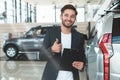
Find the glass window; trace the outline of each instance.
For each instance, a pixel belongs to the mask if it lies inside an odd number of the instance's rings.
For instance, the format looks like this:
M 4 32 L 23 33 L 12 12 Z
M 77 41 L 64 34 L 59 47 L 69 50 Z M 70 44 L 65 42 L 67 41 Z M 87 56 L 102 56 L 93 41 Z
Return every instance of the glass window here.
M 47 23 L 51 22 L 55 22 L 55 13 L 54 6 L 52 5 L 50 6 L 37 6 L 37 22 Z
M 56 7 L 55 9 L 55 5 L 40 5 L 34 6 L 36 5 L 29 5 L 28 3 L 28 7 L 26 2 L 23 1 L 25 0 L 21 0 L 21 8 L 20 5 L 20 0 L 15 0 L 17 1 L 13 0 L 7 0 L 6 3 L 7 3 L 6 7 L 7 15 L 6 22 L 9 23 L 9 21 L 13 23 L 16 22 L 29 22 L 28 20 L 32 20 L 30 22 L 34 22 L 47 23 L 57 22 L 61 22 L 60 17 L 60 13 L 61 7 Z M 78 14 L 77 17 L 77 22 L 83 22 L 84 20 L 84 8 L 82 7 L 77 7 Z M 1 11 L 5 11 L 5 5 L 4 8 L 3 6 L 4 0 L 3 3 L 0 3 L 0 7 L 3 7 L 3 8 L 0 8 Z M 34 8 L 34 7 L 36 7 L 36 12 Z
M 60 10 L 62 9 L 58 8 L 56 10 L 56 22 L 61 22 L 60 17 L 61 11 Z
M 7 19 L 8 24 L 9 23 L 13 23 L 13 16 L 9 16 Z
M 6 1 L 7 3 L 7 9 L 9 10 L 13 10 L 13 7 L 12 0 L 8 0 Z
M 4 1 L 0 1 L 0 15 L 1 13 L 1 12 L 5 11 L 5 6 Z
M 9 23 L 13 23 L 13 17 L 14 15 L 13 10 L 14 4 L 13 6 L 14 0 L 12 3 L 12 0 L 7 0 L 7 22 Z
M 120 36 L 120 18 L 114 18 L 113 20 L 113 24 L 112 35 L 115 36 Z
M 5 2 L 0 0 L 0 23 L 4 23 L 4 19 L 6 18 L 5 6 Z
M 84 8 L 80 8 L 82 7 L 78 8 L 80 7 L 77 8 L 78 13 L 77 18 L 77 22 L 84 22 L 85 21 Z
M 113 19 L 113 23 L 112 36 L 112 42 L 117 43 L 119 43 L 120 45 L 120 18 L 115 18 Z
M 21 12 L 22 18 L 22 22 L 25 22 L 27 14 L 26 10 L 27 12 L 27 4 L 22 0 L 21 3 Z
M 20 0 L 15 1 L 17 2 L 17 22 L 20 22 Z
M 34 5 L 31 5 L 30 15 L 31 21 L 32 22 L 36 21 L 35 20 L 35 11 L 34 7 L 35 9 Z

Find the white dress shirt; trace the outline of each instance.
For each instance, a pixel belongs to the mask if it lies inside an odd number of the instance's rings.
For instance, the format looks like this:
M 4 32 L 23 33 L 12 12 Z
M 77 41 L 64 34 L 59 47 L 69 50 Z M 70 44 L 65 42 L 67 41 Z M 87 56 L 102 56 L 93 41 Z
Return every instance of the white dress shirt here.
M 64 48 L 69 48 L 70 50 L 71 46 L 71 34 L 72 33 L 68 34 L 61 33 L 61 39 L 62 47 L 62 51 L 61 52 L 63 53 Z M 59 70 L 58 75 L 56 80 L 73 80 L 73 75 L 72 71 L 69 71 Z

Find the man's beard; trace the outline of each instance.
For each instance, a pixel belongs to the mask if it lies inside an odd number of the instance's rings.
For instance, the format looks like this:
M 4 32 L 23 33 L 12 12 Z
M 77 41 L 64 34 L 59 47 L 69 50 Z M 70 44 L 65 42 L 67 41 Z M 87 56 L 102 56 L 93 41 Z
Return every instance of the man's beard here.
M 67 28 L 71 28 L 74 23 L 70 24 L 71 25 L 67 25 L 66 26 L 65 21 L 62 21 L 63 26 Z

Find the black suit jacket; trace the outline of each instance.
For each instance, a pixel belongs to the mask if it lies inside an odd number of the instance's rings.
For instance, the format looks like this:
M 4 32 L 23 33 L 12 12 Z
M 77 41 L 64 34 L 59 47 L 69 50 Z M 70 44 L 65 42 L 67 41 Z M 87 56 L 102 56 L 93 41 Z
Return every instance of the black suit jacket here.
M 43 42 L 45 54 L 48 58 L 48 61 L 46 65 L 45 69 L 43 73 L 42 80 L 56 80 L 56 76 L 57 77 L 60 66 L 61 54 L 62 53 L 58 54 L 59 53 L 55 54 L 51 52 L 51 47 L 56 39 L 57 37 L 59 41 L 60 44 L 61 42 L 61 28 L 59 27 L 54 27 L 48 30 L 44 39 L 44 44 Z M 82 34 L 78 32 L 74 29 L 72 29 L 72 37 L 71 37 L 72 39 L 71 48 L 80 49 L 81 52 L 79 53 L 82 54 L 84 55 L 84 57 L 82 61 L 85 63 L 85 59 L 84 48 L 84 41 L 83 34 Z M 79 76 L 78 71 L 77 69 L 74 69 L 72 70 L 73 74 L 74 80 L 79 80 Z

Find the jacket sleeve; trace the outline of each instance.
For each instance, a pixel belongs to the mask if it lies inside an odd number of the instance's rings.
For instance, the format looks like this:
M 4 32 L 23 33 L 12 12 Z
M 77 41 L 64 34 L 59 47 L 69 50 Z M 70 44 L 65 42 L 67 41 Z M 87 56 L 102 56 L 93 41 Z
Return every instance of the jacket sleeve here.
M 52 57 L 51 47 L 51 43 L 50 39 L 51 41 L 50 37 L 51 33 L 50 35 L 50 30 L 47 30 L 43 43 L 43 46 L 42 50 L 44 53 L 44 54 L 47 58 L 48 59 Z
M 58 33 L 56 32 L 56 28 L 52 28 L 47 30 L 45 38 L 44 38 L 44 41 L 43 41 L 43 49 L 44 49 L 44 53 L 45 55 L 48 59 L 52 59 L 55 56 L 55 53 L 54 53 L 51 51 L 51 46 L 52 46 L 56 38 L 56 34 Z M 56 33 L 56 34 L 55 34 Z

